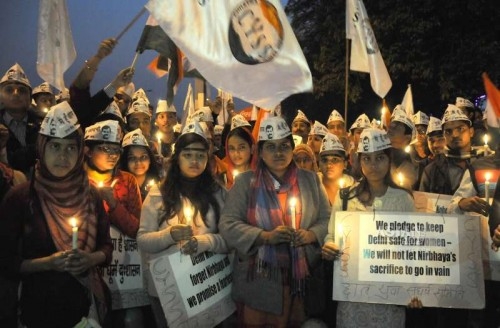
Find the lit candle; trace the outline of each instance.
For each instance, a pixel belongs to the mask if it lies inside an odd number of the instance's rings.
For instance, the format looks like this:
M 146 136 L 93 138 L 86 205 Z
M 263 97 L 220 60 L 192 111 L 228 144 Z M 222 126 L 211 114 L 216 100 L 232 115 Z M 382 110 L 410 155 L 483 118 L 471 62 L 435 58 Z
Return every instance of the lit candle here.
M 44 108 L 43 111 L 44 113 L 48 113 L 49 109 L 48 108 Z
M 111 184 L 112 185 L 110 185 L 112 189 L 114 186 L 115 186 L 118 181 L 118 179 L 114 179 Z
M 295 197 L 294 199 L 293 197 L 289 200 L 289 204 L 291 213 L 291 221 L 292 227 L 295 231 L 296 227 L 296 221 L 295 223 L 296 217 L 296 205 L 297 201 Z
M 70 224 L 72 227 L 72 249 L 76 249 L 78 248 L 77 244 L 78 238 L 78 232 L 77 221 L 74 217 L 69 219 L 70 223 Z
M 489 145 L 488 147 L 489 136 L 486 133 L 483 137 L 484 143 L 484 156 L 488 156 Z
M 405 147 L 404 150 L 406 153 L 410 153 L 411 149 L 411 146 L 409 145 Z
M 404 178 L 402 173 L 400 173 L 402 172 L 398 173 L 398 177 L 399 185 L 402 186 L 403 186 L 403 184 Z
M 485 175 L 485 199 L 488 204 L 489 202 L 489 188 L 491 176 L 491 174 L 490 172 L 486 172 Z
M 339 224 L 337 227 L 337 232 L 339 243 L 338 242 L 339 248 L 341 251 L 344 247 L 343 231 L 343 227 L 342 224 Z
M 236 177 L 239 173 L 240 172 L 236 169 L 232 171 L 233 178 L 237 178 Z
M 161 143 L 161 139 L 162 135 L 161 132 L 157 132 L 156 134 L 158 145 L 158 151 L 159 155 L 162 155 L 162 152 L 161 147 L 162 149 Z
M 186 220 L 186 224 L 189 225 L 191 225 L 192 220 L 193 216 L 193 211 L 194 213 L 192 206 L 188 205 L 183 207 L 183 213 Z
M 102 188 L 104 186 L 104 182 L 103 181 L 99 181 L 98 184 L 98 188 Z
M 339 181 L 339 185 L 340 189 L 344 188 L 345 186 L 345 182 L 344 178 L 340 178 Z

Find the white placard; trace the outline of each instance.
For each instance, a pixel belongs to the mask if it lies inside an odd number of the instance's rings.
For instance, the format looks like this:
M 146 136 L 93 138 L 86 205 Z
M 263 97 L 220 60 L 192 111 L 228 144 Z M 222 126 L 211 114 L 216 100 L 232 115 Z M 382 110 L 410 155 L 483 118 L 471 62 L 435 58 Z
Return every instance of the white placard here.
M 379 212 L 336 212 L 335 227 L 342 225 L 344 252 L 339 261 L 335 260 L 333 298 L 342 301 L 348 301 L 407 305 L 411 298 L 417 296 L 426 307 L 448 307 L 477 309 L 484 307 L 484 294 L 483 269 L 481 261 L 481 244 L 480 223 L 478 218 L 469 216 L 419 213 Z M 338 242 L 341 236 L 336 236 Z
M 169 328 L 182 327 L 213 327 L 231 315 L 237 309 L 231 297 L 232 279 L 232 256 L 228 254 L 215 254 L 207 251 L 196 256 L 181 255 L 177 247 L 173 246 L 161 253 L 155 255 L 150 261 L 150 268 L 156 290 L 159 296 L 168 324 Z
M 115 227 L 111 225 L 110 232 L 113 245 L 113 256 L 111 264 L 104 268 L 97 268 L 111 292 L 113 309 L 119 309 L 143 306 L 151 304 L 143 283 L 143 274 L 141 258 L 138 248 L 136 239 L 130 238 L 124 235 Z

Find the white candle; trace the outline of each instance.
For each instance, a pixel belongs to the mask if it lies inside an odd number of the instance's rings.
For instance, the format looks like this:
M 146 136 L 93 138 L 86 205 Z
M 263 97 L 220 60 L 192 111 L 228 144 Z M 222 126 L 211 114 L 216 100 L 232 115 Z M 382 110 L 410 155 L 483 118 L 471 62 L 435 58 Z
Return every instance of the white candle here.
M 488 156 L 489 152 L 488 154 L 489 147 L 488 145 L 489 137 L 486 133 L 483 138 L 484 142 L 484 156 Z
M 291 221 L 292 227 L 295 231 L 296 227 L 296 205 L 297 201 L 295 197 L 294 199 L 293 196 L 289 201 L 290 208 L 291 214 Z
M 193 211 L 194 213 L 192 206 L 188 205 L 187 205 L 183 207 L 183 211 L 186 222 L 187 225 L 191 225 L 192 220 L 193 216 Z
M 491 174 L 490 172 L 486 172 L 485 175 L 485 199 L 488 204 L 489 202 L 489 188 L 491 176 Z
M 232 171 L 233 178 L 237 178 L 236 177 L 239 173 L 240 172 L 236 169 Z
M 402 173 L 400 173 L 402 172 L 398 173 L 398 177 L 399 185 L 402 186 L 403 186 L 403 184 L 404 178 Z
M 68 221 L 70 221 L 70 225 L 72 226 L 72 249 L 76 249 L 78 248 L 77 244 L 78 240 L 78 233 L 77 220 L 74 218 L 72 218 Z
M 156 134 L 158 145 L 158 151 L 159 155 L 162 155 L 162 152 L 161 147 L 162 149 L 161 142 L 161 132 L 157 132 Z
M 344 247 L 343 231 L 343 227 L 342 224 L 339 224 L 337 228 L 337 232 L 339 243 L 339 248 L 341 251 Z

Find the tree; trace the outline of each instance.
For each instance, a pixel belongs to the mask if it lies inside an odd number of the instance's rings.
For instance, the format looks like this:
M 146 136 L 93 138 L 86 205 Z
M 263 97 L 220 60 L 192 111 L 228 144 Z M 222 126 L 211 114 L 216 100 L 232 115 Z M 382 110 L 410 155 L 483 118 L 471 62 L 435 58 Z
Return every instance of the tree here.
M 454 103 L 456 95 L 472 99 L 485 93 L 480 73 L 486 71 L 497 85 L 500 80 L 500 62 L 497 58 L 500 53 L 500 25 L 498 21 L 500 6 L 489 0 L 462 0 L 446 1 L 424 0 L 363 0 L 385 63 L 389 71 L 393 86 L 386 98 L 391 109 L 401 101 L 408 84 L 412 85 L 415 110 L 422 110 L 437 117 L 441 116 L 448 103 Z M 334 107 L 342 113 L 344 106 L 346 41 L 345 36 L 345 0 L 290 0 L 285 8 L 312 72 L 314 87 L 313 95 L 300 95 L 285 102 L 287 111 L 293 111 L 294 104 L 300 103 L 309 118 L 324 121 Z M 371 90 L 368 74 L 349 71 L 349 85 L 348 122 L 354 121 L 358 115 L 364 112 L 371 117 L 378 117 L 381 101 Z

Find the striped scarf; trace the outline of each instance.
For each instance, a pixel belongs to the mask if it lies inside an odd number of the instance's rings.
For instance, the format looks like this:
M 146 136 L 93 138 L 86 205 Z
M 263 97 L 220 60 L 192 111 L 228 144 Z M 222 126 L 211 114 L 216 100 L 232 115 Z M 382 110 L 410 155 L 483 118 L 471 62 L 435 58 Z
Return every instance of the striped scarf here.
M 271 231 L 281 225 L 291 226 L 291 211 L 287 210 L 283 211 L 277 196 L 277 192 L 280 193 L 286 192 L 288 200 L 292 197 L 297 198 L 296 213 L 296 227 L 300 227 L 301 215 L 300 197 L 297 176 L 298 169 L 293 161 L 290 165 L 281 182 L 279 188 L 275 188 L 276 179 L 271 174 L 262 161 L 259 161 L 256 170 L 253 181 L 250 187 L 250 196 L 247 211 L 247 216 L 250 224 L 261 228 L 266 231 Z M 292 289 L 292 293 L 303 293 L 305 278 L 309 273 L 305 254 L 304 247 L 291 247 L 286 243 L 275 245 L 266 245 L 260 246 L 257 255 L 257 259 L 250 261 L 251 271 L 251 275 L 255 272 L 264 276 L 271 277 L 275 277 L 279 270 L 282 272 L 285 279 L 289 279 Z
M 76 218 L 78 226 L 78 248 L 90 252 L 94 251 L 96 245 L 97 225 L 96 209 L 90 193 L 90 184 L 86 173 L 83 169 L 83 144 L 79 142 L 79 147 L 80 151 L 78 160 L 72 171 L 65 177 L 61 178 L 57 178 L 52 175 L 47 168 L 43 160 L 43 154 L 47 143 L 49 139 L 45 136 L 40 134 L 37 141 L 37 149 L 39 153 L 39 161 L 35 167 L 35 173 L 33 185 L 36 192 L 52 238 L 56 247 L 59 251 L 70 250 L 72 247 L 72 227 L 69 221 L 72 217 Z

